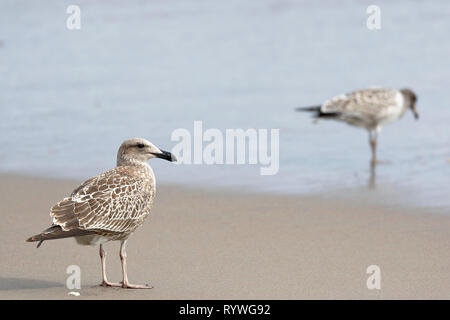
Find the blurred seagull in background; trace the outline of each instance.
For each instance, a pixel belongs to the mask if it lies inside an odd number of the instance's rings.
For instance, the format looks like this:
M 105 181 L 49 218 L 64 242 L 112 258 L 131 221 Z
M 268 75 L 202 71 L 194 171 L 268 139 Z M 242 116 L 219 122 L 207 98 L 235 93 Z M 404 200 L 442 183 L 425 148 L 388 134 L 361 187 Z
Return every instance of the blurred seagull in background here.
M 416 109 L 417 96 L 412 90 L 408 89 L 397 90 L 384 88 L 371 88 L 354 91 L 347 94 L 336 96 L 321 105 L 297 108 L 296 111 L 301 111 L 312 112 L 314 117 L 318 119 L 331 119 L 341 121 L 357 127 L 366 128 L 369 133 L 369 140 L 372 152 L 371 163 L 373 167 L 377 162 L 376 150 L 377 146 L 377 138 L 382 126 L 399 119 L 405 114 L 407 110 L 411 110 L 416 119 L 420 118 Z
M 46 240 L 74 237 L 78 244 L 85 245 L 100 245 L 100 254 L 102 269 L 102 286 L 110 286 L 136 289 L 153 287 L 146 285 L 138 285 L 130 284 L 127 277 L 126 260 L 126 243 L 128 238 L 144 221 L 149 214 L 154 200 L 155 192 L 155 176 L 147 161 L 152 158 L 160 158 L 170 161 L 176 161 L 175 157 L 169 152 L 161 150 L 147 140 L 139 138 L 135 138 L 124 141 L 118 151 L 116 168 L 109 170 L 86 181 L 72 192 L 70 196 L 65 198 L 50 209 L 50 215 L 53 219 L 52 226 L 37 235 L 30 237 L 27 241 L 39 241 L 38 247 Z M 119 283 L 109 283 L 106 276 L 106 254 L 102 246 L 106 241 L 121 241 L 120 252 L 120 258 L 122 263 L 123 281 Z

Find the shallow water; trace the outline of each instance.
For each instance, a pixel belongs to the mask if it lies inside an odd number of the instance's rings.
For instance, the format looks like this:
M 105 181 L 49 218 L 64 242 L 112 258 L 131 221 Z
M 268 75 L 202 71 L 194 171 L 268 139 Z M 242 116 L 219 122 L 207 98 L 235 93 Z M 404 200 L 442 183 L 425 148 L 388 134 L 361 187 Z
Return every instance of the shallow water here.
M 169 140 L 175 128 L 193 129 L 193 120 L 203 120 L 203 128 L 280 128 L 280 172 L 274 176 L 259 176 L 259 166 L 193 165 L 173 165 L 163 161 L 151 161 L 159 181 L 192 185 L 231 186 L 261 191 L 301 194 L 324 192 L 343 194 L 364 194 L 368 201 L 407 205 L 450 208 L 450 129 L 450 84 L 448 62 L 450 54 L 450 2 L 378 1 L 381 11 L 381 31 L 371 31 L 366 28 L 366 9 L 370 1 L 236 1 L 78 1 L 82 13 L 81 31 L 66 30 L 66 8 L 71 1 L 50 1 L 36 3 L 2 0 L 0 7 L 0 170 L 70 177 L 83 179 L 114 165 L 116 149 L 123 139 L 135 136 L 145 137 L 169 151 L 175 143 Z M 373 85 L 413 88 L 419 96 L 418 107 L 421 121 L 415 121 L 409 112 L 401 121 L 384 128 L 379 140 L 379 157 L 387 162 L 378 166 L 375 189 L 368 190 L 370 152 L 366 132 L 339 123 L 323 122 L 315 125 L 308 116 L 293 112 L 294 107 L 319 103 L 337 94 Z

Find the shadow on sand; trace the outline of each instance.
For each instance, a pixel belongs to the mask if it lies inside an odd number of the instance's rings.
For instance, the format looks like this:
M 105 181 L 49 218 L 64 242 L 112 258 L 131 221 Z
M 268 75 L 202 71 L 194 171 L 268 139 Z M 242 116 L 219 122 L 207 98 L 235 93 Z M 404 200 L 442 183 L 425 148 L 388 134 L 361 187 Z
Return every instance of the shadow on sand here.
M 41 289 L 57 287 L 64 287 L 64 285 L 60 283 L 42 280 L 29 279 L 23 278 L 8 278 L 0 277 L 0 291 L 12 290 L 33 289 Z

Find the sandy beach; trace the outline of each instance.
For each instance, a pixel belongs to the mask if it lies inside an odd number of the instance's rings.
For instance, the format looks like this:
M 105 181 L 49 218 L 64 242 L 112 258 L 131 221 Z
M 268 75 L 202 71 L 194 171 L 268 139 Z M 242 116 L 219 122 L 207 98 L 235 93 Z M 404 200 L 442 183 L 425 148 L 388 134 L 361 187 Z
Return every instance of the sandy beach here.
M 149 283 L 155 287 L 151 290 L 129 290 L 99 287 L 101 274 L 98 247 L 79 246 L 71 239 L 47 241 L 38 250 L 34 244 L 23 241 L 29 236 L 37 233 L 50 225 L 48 211 L 50 206 L 71 192 L 81 181 L 71 181 L 0 175 L 1 248 L 0 283 L 0 299 L 420 299 L 450 299 L 450 262 L 448 251 L 450 240 L 450 218 L 421 209 L 409 209 L 368 206 L 320 196 L 303 197 L 245 193 L 220 190 L 195 190 L 174 186 L 158 186 L 153 214 L 130 239 L 128 246 L 129 276 L 133 283 Z M 108 275 L 111 281 L 120 281 L 121 274 L 117 243 L 106 244 Z M 81 269 L 81 288 L 79 297 L 69 296 L 65 283 L 68 276 L 65 269 L 70 265 L 78 265 Z M 368 265 L 378 265 L 381 270 L 381 290 L 369 290 L 366 286 Z

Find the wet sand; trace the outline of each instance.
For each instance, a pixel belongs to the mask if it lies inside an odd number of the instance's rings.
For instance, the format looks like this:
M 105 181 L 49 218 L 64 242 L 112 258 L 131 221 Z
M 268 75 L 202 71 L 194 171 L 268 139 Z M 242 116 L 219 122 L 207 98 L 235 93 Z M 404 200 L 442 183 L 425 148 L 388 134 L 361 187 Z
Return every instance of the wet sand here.
M 408 209 L 377 206 L 320 196 L 308 197 L 242 193 L 237 191 L 201 190 L 175 186 L 158 186 L 156 201 L 151 217 L 128 241 L 129 278 L 133 283 L 149 283 L 155 287 L 150 290 L 129 290 L 99 287 L 101 274 L 98 247 L 85 247 L 77 245 L 73 239 L 47 241 L 38 250 L 34 244 L 23 241 L 29 236 L 37 233 L 50 225 L 49 207 L 68 194 L 81 182 L 0 175 L 0 212 L 2 220 L 0 226 L 0 299 L 317 299 L 450 299 L 450 261 L 448 250 L 450 243 L 450 218 L 420 208 Z M 117 243 L 106 244 L 108 276 L 110 281 L 120 281 L 121 274 Z M 78 265 L 81 269 L 81 288 L 79 297 L 69 296 L 65 283 L 68 276 L 65 269 L 70 265 Z M 381 290 L 368 290 L 366 268 L 370 265 L 378 265 L 381 269 Z

